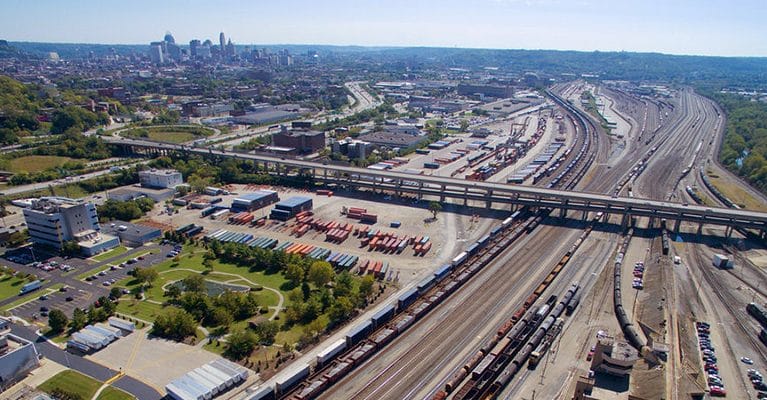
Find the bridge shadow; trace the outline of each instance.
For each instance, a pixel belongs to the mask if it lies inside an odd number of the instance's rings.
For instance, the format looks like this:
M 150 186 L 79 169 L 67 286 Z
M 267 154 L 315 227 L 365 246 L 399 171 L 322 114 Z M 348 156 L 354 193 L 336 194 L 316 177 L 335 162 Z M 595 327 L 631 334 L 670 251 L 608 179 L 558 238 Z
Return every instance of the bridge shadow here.
M 425 217 L 432 217 L 429 208 L 430 200 L 419 200 L 414 196 L 396 196 L 357 190 L 335 188 L 333 194 L 334 197 L 342 197 L 352 199 L 371 201 L 379 203 L 423 209 L 426 212 Z M 509 210 L 489 209 L 481 207 L 442 202 L 442 211 L 467 216 L 478 216 L 484 218 L 490 218 L 502 220 L 508 217 L 513 213 Z

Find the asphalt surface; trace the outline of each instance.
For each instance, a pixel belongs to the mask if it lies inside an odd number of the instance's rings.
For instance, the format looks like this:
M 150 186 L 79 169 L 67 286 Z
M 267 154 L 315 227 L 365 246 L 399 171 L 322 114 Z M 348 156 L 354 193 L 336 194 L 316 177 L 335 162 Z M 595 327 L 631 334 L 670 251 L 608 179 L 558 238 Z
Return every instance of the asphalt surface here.
M 115 376 L 119 371 L 108 368 L 75 354 L 72 354 L 48 342 L 30 329 L 16 324 L 11 324 L 11 332 L 18 336 L 33 342 L 39 354 L 53 361 L 103 382 Z M 163 396 L 154 389 L 136 379 L 126 375 L 114 382 L 112 386 L 119 388 L 133 395 L 140 400 L 160 400 Z
M 136 267 L 147 267 L 163 261 L 172 249 L 172 245 L 152 245 L 139 247 L 104 261 L 89 265 L 85 260 L 73 258 L 65 260 L 60 257 L 55 257 L 46 259 L 38 256 L 37 261 L 53 260 L 74 266 L 76 270 L 66 273 L 57 269 L 46 271 L 27 265 L 4 259 L 3 263 L 18 271 L 35 274 L 41 279 L 45 279 L 43 287 L 35 292 L 37 296 L 32 300 L 10 310 L 11 314 L 29 321 L 37 321 L 43 324 L 47 323 L 47 319 L 39 315 L 42 307 L 63 310 L 70 318 L 75 308 L 87 309 L 95 300 L 102 296 L 108 296 L 111 289 L 114 285 L 106 286 L 102 282 L 113 278 L 118 282 L 128 276 L 128 272 Z M 117 267 L 111 271 L 107 266 L 116 265 L 118 261 L 131 257 L 136 257 L 144 253 L 144 259 L 123 268 Z M 107 268 L 104 275 L 91 282 L 87 282 L 76 277 L 87 271 L 95 274 L 103 268 Z M 53 292 L 47 295 L 48 300 L 41 300 L 40 296 L 47 293 L 46 289 L 57 284 L 63 284 L 69 288 L 66 292 Z M 17 300 L 19 296 L 13 296 L 0 301 L 1 307 Z M 66 297 L 73 297 L 72 301 L 66 301 Z M 155 254 L 145 254 L 155 250 Z

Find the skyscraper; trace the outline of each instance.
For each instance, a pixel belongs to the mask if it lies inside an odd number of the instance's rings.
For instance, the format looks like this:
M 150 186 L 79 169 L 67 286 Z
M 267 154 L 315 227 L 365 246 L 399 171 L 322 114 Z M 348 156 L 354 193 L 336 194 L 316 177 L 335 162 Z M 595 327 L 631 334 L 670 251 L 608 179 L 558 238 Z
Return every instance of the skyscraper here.
M 225 35 L 222 31 L 219 36 L 220 49 L 222 53 L 224 53 L 226 44 Z
M 156 64 L 160 64 L 164 63 L 163 44 L 165 42 L 150 42 L 149 56 L 152 62 Z
M 167 43 L 174 43 L 175 45 L 175 40 L 171 33 L 170 32 L 166 32 L 166 36 L 165 34 L 164 39 Z
M 189 42 L 190 54 L 191 58 L 196 58 L 198 54 L 197 50 L 201 45 L 201 44 L 200 40 L 194 39 Z

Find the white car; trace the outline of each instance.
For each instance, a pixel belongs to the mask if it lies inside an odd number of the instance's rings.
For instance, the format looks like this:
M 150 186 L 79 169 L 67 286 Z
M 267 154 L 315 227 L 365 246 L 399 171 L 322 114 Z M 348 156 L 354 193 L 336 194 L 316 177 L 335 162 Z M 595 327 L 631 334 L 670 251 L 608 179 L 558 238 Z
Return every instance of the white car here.
M 750 365 L 754 364 L 753 363 L 753 360 L 747 357 L 741 357 L 740 360 L 744 363 Z

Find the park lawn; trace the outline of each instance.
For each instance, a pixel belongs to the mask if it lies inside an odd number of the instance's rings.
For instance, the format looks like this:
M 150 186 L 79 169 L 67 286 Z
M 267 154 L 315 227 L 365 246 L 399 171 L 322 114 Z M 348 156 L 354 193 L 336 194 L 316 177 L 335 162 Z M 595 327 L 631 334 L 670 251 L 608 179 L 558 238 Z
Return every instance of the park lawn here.
M 24 284 L 28 282 L 27 279 L 23 279 L 8 274 L 0 276 L 0 301 L 5 299 L 19 294 L 19 292 Z
M 126 136 L 140 139 L 144 139 L 152 141 L 177 144 L 191 141 L 199 138 L 203 138 L 212 135 L 215 131 L 201 126 L 189 127 L 191 126 L 180 126 L 175 128 L 171 126 L 164 127 L 159 125 L 158 127 L 146 127 L 127 130 L 121 133 Z M 138 134 L 142 129 L 148 133 L 145 137 Z
M 194 140 L 199 136 L 186 132 L 176 132 L 168 131 L 162 132 L 154 131 L 150 131 L 147 139 L 153 141 L 171 143 L 175 143 L 175 144 L 188 142 Z
M 150 323 L 154 321 L 157 316 L 166 313 L 165 309 L 162 305 L 138 300 L 134 298 L 126 298 L 119 301 L 117 307 L 117 312 L 127 315 L 130 315 Z
M 99 395 L 96 400 L 131 400 L 136 398 L 120 389 L 115 388 L 111 386 L 107 386 Z
M 54 376 L 39 386 L 39 389 L 49 393 L 58 388 L 66 392 L 78 395 L 84 399 L 91 399 L 95 393 L 102 384 L 96 380 L 72 370 L 65 370 Z
M 97 261 L 104 261 L 108 259 L 112 258 L 127 252 L 129 249 L 126 247 L 121 245 L 113 249 L 93 257 L 91 258 Z
M 77 160 L 69 157 L 38 155 L 27 156 L 21 157 L 10 160 L 10 172 L 16 172 L 14 173 L 24 172 L 33 173 L 61 166 L 68 162 Z

